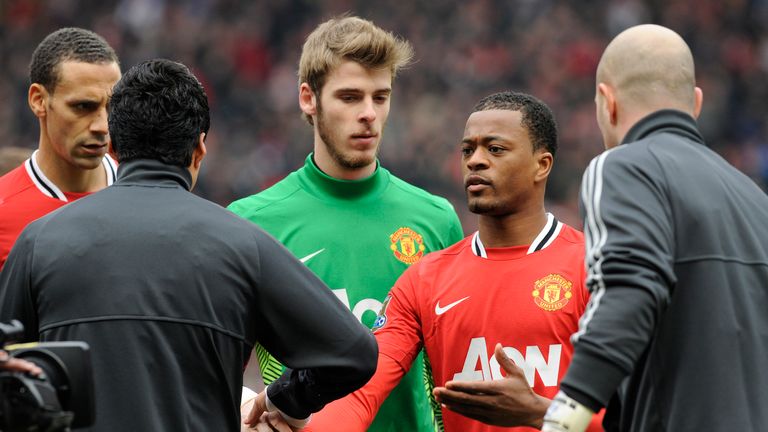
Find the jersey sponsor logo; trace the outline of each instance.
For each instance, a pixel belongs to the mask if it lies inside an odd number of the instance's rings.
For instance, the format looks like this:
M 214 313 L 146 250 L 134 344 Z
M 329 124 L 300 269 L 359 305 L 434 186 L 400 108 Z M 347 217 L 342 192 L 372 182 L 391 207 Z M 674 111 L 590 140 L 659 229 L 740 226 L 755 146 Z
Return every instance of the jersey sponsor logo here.
M 395 257 L 400 261 L 406 264 L 410 265 L 419 261 L 424 254 L 425 248 L 423 241 L 423 237 L 410 228 L 406 227 L 401 227 L 389 236 L 391 243 L 390 247 Z
M 437 315 L 441 315 L 443 314 L 455 306 L 468 299 L 471 296 L 467 296 L 443 307 L 440 306 L 439 301 L 439 299 L 435 306 L 435 314 Z
M 304 257 L 299 259 L 300 261 L 301 262 L 305 264 L 314 257 L 319 254 L 323 252 L 325 249 L 323 248 Z
M 362 322 L 365 312 L 370 311 L 378 315 L 382 308 L 382 302 L 371 298 L 366 298 L 361 300 L 351 307 L 347 291 L 344 287 L 340 289 L 333 289 L 332 291 L 346 307 L 350 309 L 355 317 Z
M 391 299 L 391 295 L 388 295 L 382 304 L 381 308 L 377 317 L 375 320 L 371 330 L 375 331 L 383 327 L 387 323 L 386 309 Z
M 539 346 L 527 346 L 524 353 L 512 347 L 504 347 L 503 349 L 507 356 L 519 367 L 523 370 L 529 386 L 533 386 L 536 373 L 546 387 L 557 386 L 562 348 L 562 344 L 553 344 L 546 347 L 547 353 L 545 357 Z M 503 378 L 500 365 L 491 351 L 489 355 L 485 337 L 479 337 L 471 339 L 463 367 L 461 372 L 455 373 L 452 380 L 477 381 L 489 381 Z M 476 369 L 479 364 L 480 369 Z
M 534 288 L 532 294 L 535 304 L 545 311 L 555 311 L 563 308 L 569 301 L 572 296 L 572 283 L 560 275 L 555 274 L 551 274 L 534 282 Z

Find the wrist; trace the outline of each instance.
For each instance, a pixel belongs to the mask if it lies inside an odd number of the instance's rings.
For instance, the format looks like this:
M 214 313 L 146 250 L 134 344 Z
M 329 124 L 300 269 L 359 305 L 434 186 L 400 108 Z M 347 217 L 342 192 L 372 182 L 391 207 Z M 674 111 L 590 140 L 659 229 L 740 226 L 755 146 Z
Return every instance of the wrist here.
M 591 420 L 594 414 L 590 409 L 568 396 L 561 389 L 552 401 L 543 419 L 542 432 L 581 432 L 585 431 Z

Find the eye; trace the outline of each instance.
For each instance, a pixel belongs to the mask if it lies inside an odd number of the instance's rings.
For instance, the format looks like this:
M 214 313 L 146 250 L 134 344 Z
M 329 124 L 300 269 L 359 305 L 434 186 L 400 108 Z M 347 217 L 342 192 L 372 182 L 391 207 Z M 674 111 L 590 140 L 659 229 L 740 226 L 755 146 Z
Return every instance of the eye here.
M 498 154 L 503 152 L 504 150 L 504 148 L 499 146 L 490 146 L 488 150 L 491 154 Z
M 83 102 L 76 102 L 71 105 L 72 109 L 78 112 L 89 112 L 94 110 L 97 108 L 98 104 L 93 102 L 85 101 Z
M 374 96 L 374 100 L 379 103 L 385 103 L 389 98 L 389 96 L 387 95 L 376 95 L 378 96 Z
M 349 94 L 343 94 L 345 95 L 340 95 L 339 98 L 344 102 L 354 102 L 358 100 L 359 99 L 358 96 Z
M 462 147 L 460 150 L 462 155 L 464 156 L 468 156 L 472 154 L 473 150 L 473 148 L 468 146 L 462 146 Z

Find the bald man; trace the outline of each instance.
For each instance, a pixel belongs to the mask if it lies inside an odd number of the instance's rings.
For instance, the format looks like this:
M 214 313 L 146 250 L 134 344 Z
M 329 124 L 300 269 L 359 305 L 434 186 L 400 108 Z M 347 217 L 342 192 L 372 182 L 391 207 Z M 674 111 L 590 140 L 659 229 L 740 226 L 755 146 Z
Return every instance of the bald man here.
M 593 295 L 574 338 L 575 352 L 569 369 L 544 418 L 544 431 L 581 431 L 593 412 L 607 405 L 604 425 L 607 430 L 634 431 L 768 431 L 768 212 L 768 197 L 749 179 L 704 145 L 695 120 L 702 108 L 702 91 L 695 86 L 693 55 L 681 37 L 669 29 L 654 25 L 642 25 L 625 30 L 608 45 L 597 68 L 596 115 L 607 150 L 593 160 L 584 175 L 581 193 L 586 243 L 587 283 Z

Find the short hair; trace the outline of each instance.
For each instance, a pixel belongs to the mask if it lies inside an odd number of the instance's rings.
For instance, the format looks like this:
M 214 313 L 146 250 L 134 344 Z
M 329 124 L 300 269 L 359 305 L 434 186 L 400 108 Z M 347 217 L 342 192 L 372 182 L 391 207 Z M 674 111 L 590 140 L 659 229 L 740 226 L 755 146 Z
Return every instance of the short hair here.
M 37 47 L 33 53 L 29 68 L 29 74 L 30 84 L 38 83 L 44 86 L 48 92 L 53 93 L 59 80 L 60 64 L 65 61 L 76 61 L 95 64 L 108 63 L 119 63 L 118 56 L 104 38 L 89 30 L 73 27 L 66 27 L 58 30 L 48 35 Z
M 352 60 L 369 69 L 390 69 L 393 80 L 398 71 L 408 65 L 413 57 L 413 49 L 409 42 L 380 28 L 370 21 L 352 16 L 339 16 L 322 23 L 308 36 L 303 46 L 298 72 L 299 84 L 306 82 L 315 94 L 319 95 L 329 73 L 345 60 Z M 311 122 L 311 118 L 305 115 L 306 119 Z
M 210 116 L 207 96 L 202 85 L 184 64 L 164 59 L 155 59 L 140 63 L 125 73 L 115 86 L 108 107 L 108 124 L 113 148 L 120 163 L 137 159 L 154 159 L 170 165 L 186 167 L 191 164 L 193 151 L 197 146 L 200 132 L 207 133 L 210 125 Z
M 521 124 L 527 129 L 534 151 L 544 149 L 555 156 L 557 149 L 557 125 L 553 113 L 545 103 L 531 95 L 517 92 L 505 91 L 486 96 L 475 105 L 472 112 L 491 110 L 503 110 L 518 111 L 522 113 Z

